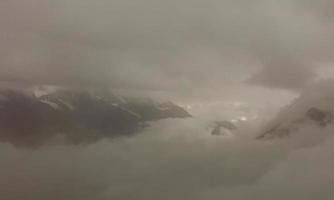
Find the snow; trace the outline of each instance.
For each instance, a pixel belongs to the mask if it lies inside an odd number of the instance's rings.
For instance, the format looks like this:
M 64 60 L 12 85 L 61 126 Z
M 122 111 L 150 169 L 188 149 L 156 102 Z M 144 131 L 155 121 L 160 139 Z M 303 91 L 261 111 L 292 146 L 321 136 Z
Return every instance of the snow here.
M 52 102 L 45 100 L 41 100 L 41 102 L 46 104 L 57 110 L 60 110 L 61 109 L 60 106 L 53 102 Z

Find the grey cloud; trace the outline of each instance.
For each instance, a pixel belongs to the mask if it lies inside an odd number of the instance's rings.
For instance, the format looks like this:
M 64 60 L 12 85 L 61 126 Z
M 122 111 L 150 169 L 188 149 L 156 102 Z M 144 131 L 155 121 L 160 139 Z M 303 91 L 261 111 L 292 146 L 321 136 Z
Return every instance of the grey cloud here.
M 318 16 L 326 11 L 319 9 L 311 10 L 297 0 L 273 1 L 213 1 L 152 1 L 148 0 L 138 1 L 80 1 L 76 0 L 64 1 L 46 1 L 36 0 L 23 4 L 17 0 L 1 2 L 1 13 L 2 41 L 1 81 L 14 81 L 35 84 L 76 85 L 108 85 L 120 88 L 132 88 L 162 90 L 187 91 L 191 88 L 201 87 L 205 90 L 215 85 L 237 84 L 244 81 L 249 73 L 253 74 L 257 70 L 256 62 L 265 63 L 265 72 L 278 68 L 291 57 L 299 63 L 304 60 L 311 63 L 320 59 L 330 59 L 333 49 L 331 36 L 332 30 L 323 27 L 329 22 Z M 274 58 L 275 63 L 266 63 L 264 54 Z M 288 57 L 281 57 L 283 51 Z M 302 68 L 293 66 L 292 70 Z
M 242 200 L 247 199 L 251 200 L 268 199 L 278 200 L 285 199 L 289 200 L 302 199 L 308 200 L 321 199 L 330 199 L 334 196 L 332 188 L 334 181 L 332 152 L 334 147 L 333 126 L 312 128 L 312 124 L 303 123 L 299 129 L 293 129 L 295 137 L 290 137 L 285 140 L 261 141 L 253 139 L 258 133 L 252 125 L 239 126 L 246 132 L 240 132 L 229 138 L 211 136 L 207 126 L 212 116 L 229 117 L 223 105 L 221 109 L 206 107 L 208 116 L 183 120 L 166 120 L 155 123 L 136 137 L 100 141 L 91 145 L 74 146 L 62 145 L 56 141 L 37 150 L 29 150 L 16 148 L 8 144 L 0 143 L 0 159 L 2 164 L 0 172 L 0 199 L 19 200 L 23 198 L 27 200 L 56 200 L 60 199 L 71 200 L 86 200 L 131 199 L 138 200 L 157 199 L 166 200 L 203 199 L 212 200 L 229 199 Z M 305 92 L 297 101 L 297 107 L 292 107 L 286 115 L 282 115 L 283 119 L 288 119 L 293 115 L 305 114 L 299 109 L 311 106 L 318 106 L 333 110 L 333 81 L 321 83 L 317 86 Z M 305 147 L 304 139 L 307 135 L 316 142 L 311 146 Z M 240 111 L 241 107 L 231 108 L 230 114 Z M 269 118 L 267 113 L 261 117 Z M 325 136 L 326 140 L 317 140 Z
M 111 199 L 170 199 L 181 200 L 186 198 L 215 200 L 220 199 L 248 199 L 252 200 L 265 199 L 283 199 L 293 200 L 297 198 L 310 200 L 317 199 L 328 199 L 333 196 L 332 185 L 334 180 L 332 169 L 334 164 L 331 158 L 333 147 L 333 137 L 328 138 L 326 142 L 312 148 L 304 149 L 295 149 L 288 145 L 278 142 L 269 144 L 244 138 L 218 139 L 214 137 L 204 138 L 198 131 L 204 131 L 204 124 L 197 121 L 179 121 L 171 120 L 156 124 L 143 134 L 135 138 L 127 138 L 115 141 L 102 141 L 92 145 L 79 147 L 57 145 L 45 147 L 37 151 L 29 151 L 15 148 L 5 144 L 0 145 L 0 154 L 2 163 L 0 196 L 5 199 L 15 200 L 24 198 L 28 200 L 57 199 L 96 199 L 100 200 Z
M 318 64 L 323 62 L 330 67 L 334 62 L 334 34 L 331 0 L 152 0 L 28 0 L 1 0 L 0 5 L 0 76 L 1 88 L 9 85 L 14 87 L 44 84 L 64 86 L 108 86 L 122 90 L 159 92 L 166 92 L 167 99 L 173 98 L 176 93 L 194 99 L 198 97 L 214 99 L 217 104 L 230 100 L 227 96 L 233 96 L 232 103 L 251 102 L 262 108 L 269 107 L 262 114 L 265 122 L 270 117 L 268 109 L 277 109 L 296 95 L 289 92 L 275 89 L 301 90 L 313 83 Z M 216 138 L 207 135 L 207 121 L 226 118 L 229 111 L 223 106 L 214 106 L 208 109 L 205 101 L 190 106 L 196 107 L 211 118 L 200 117 L 187 120 L 165 120 L 153 124 L 135 137 L 101 141 L 90 145 L 72 146 L 51 143 L 36 150 L 17 149 L 9 144 L 0 143 L 1 168 L 0 173 L 0 199 L 11 200 L 56 200 L 60 199 L 69 200 L 145 199 L 178 200 L 190 199 L 207 200 L 229 199 L 238 200 L 280 199 L 295 200 L 333 199 L 333 147 L 332 126 L 312 132 L 317 134 L 328 133 L 326 140 L 311 148 L 295 149 L 289 143 L 277 142 L 253 141 L 256 131 L 251 127 L 246 127 L 247 131 L 232 138 Z M 333 84 L 329 83 L 326 90 L 331 92 Z M 265 86 L 253 89 L 253 85 Z M 315 88 L 314 92 L 326 91 Z
M 292 90 L 299 90 L 304 88 L 312 84 L 315 80 L 317 76 L 316 72 L 315 72 L 313 67 L 310 67 L 302 63 L 298 63 L 301 61 L 287 60 L 281 59 L 279 60 L 271 60 L 265 63 L 269 67 L 265 67 L 252 77 L 246 82 L 248 83 L 265 86 L 273 88 L 287 89 Z

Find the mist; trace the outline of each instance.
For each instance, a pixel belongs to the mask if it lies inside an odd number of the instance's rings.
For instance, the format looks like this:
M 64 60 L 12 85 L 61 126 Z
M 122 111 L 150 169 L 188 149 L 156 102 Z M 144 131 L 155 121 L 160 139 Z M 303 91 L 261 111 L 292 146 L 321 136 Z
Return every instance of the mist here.
M 134 199 L 139 200 L 183 200 L 187 199 L 202 200 L 230 199 L 237 200 L 297 199 L 322 200 L 333 199 L 334 163 L 331 154 L 333 150 L 334 92 L 334 41 L 333 36 L 334 4 L 329 0 L 255 0 L 251 1 L 243 0 L 142 0 L 138 1 L 120 0 L 29 0 L 2 0 L 0 4 L 0 116 L 0 199 L 9 200 L 80 200 Z
M 331 187 L 334 180 L 332 171 L 333 163 L 331 157 L 331 153 L 333 146 L 333 137 L 331 136 L 324 142 L 311 148 L 296 148 L 289 144 L 277 141 L 273 144 L 255 140 L 251 137 L 225 138 L 210 137 L 200 123 L 192 120 L 186 122 L 172 121 L 159 122 L 144 133 L 134 138 L 128 138 L 111 141 L 109 140 L 101 141 L 89 146 L 71 146 L 53 145 L 45 146 L 36 151 L 18 149 L 8 144 L 1 145 L 1 154 L 2 166 L 0 195 L 6 199 L 115 199 L 190 199 L 220 199 L 224 198 L 243 199 L 319 199 L 330 199 L 334 196 Z
M 1 2 L 2 52 L 1 81 L 20 82 L 25 85 L 29 84 L 80 85 L 97 85 L 123 89 L 177 91 L 189 96 L 195 90 L 204 91 L 210 90 L 221 91 L 220 87 L 241 84 L 250 80 L 258 85 L 286 89 L 300 89 L 313 81 L 316 77 L 318 67 L 332 62 L 333 42 L 331 36 L 333 31 L 330 25 L 332 15 L 328 15 L 328 1 L 320 1 L 316 4 L 309 1 L 286 0 L 278 2 L 257 0 L 253 2 L 239 1 L 158 1 L 147 0 L 135 2 L 113 0 L 107 1 L 102 0 L 95 2 L 73 0 L 56 2 L 36 0 L 25 2 L 16 0 Z

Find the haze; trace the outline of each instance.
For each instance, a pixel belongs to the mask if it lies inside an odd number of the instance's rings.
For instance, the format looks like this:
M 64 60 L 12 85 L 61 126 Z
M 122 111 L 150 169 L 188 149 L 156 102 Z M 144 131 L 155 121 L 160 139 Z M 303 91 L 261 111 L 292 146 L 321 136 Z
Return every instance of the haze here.
M 165 200 L 204 200 L 227 199 L 239 200 L 296 199 L 325 200 L 334 198 L 334 194 L 331 188 L 334 182 L 332 152 L 334 139 L 331 133 L 334 127 L 331 121 L 334 110 L 333 96 L 334 60 L 334 2 L 329 0 L 251 0 L 93 0 L 1 0 L 0 8 L 0 90 L 17 90 L 42 95 L 60 90 L 107 90 L 122 97 L 149 98 L 157 102 L 170 101 L 184 108 L 193 117 L 184 119 L 172 118 L 149 121 L 148 126 L 128 137 L 110 138 L 105 136 L 87 144 L 69 144 L 54 137 L 37 148 L 21 147 L 0 138 L 0 199 L 9 200 L 104 200 L 108 199 Z M 291 132 L 291 138 L 264 141 L 255 139 L 268 129 Z M 216 122 L 234 122 L 238 131 L 228 130 L 228 134 L 216 137 L 211 134 Z M 7 98 L 0 95 L 0 125 L 4 115 L 2 101 Z M 327 123 L 316 121 L 311 109 Z M 18 134 L 17 138 L 24 137 L 33 139 L 30 135 Z M 18 118 L 13 124 L 24 127 Z

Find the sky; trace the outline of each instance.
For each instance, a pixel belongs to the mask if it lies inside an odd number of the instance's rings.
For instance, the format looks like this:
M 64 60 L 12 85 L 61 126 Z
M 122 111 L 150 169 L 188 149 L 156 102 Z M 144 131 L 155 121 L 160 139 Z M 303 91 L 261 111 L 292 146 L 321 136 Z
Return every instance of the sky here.
M 96 1 L 80 0 L 61 0 L 57 1 L 33 0 L 28 1 L 12 0 L 0 1 L 1 55 L 0 81 L 34 85 L 46 84 L 68 86 L 100 86 L 121 89 L 174 92 L 186 96 L 198 93 L 205 95 L 210 91 L 220 92 L 222 87 L 229 92 L 239 87 L 263 87 L 295 91 L 299 91 L 313 83 L 324 70 L 332 66 L 334 47 L 331 8 L 333 3 L 329 0 L 312 1 L 290 0 L 276 1 L 272 0 L 238 1 L 196 0 L 175 0 L 165 1 L 141 0 L 136 2 L 125 0 L 100 0 Z

